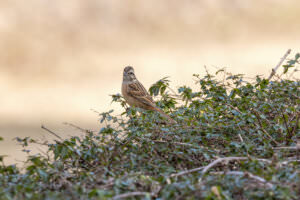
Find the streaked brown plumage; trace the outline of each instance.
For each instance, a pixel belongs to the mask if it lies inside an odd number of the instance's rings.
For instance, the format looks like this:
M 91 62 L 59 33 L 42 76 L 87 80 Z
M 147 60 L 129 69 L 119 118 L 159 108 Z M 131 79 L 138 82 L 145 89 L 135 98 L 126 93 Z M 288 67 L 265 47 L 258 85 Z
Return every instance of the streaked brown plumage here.
M 156 111 L 160 113 L 165 117 L 172 123 L 176 123 L 176 121 L 171 118 L 159 108 L 157 108 L 152 98 L 144 87 L 136 78 L 133 67 L 129 66 L 128 66 L 124 68 L 123 76 L 122 89 L 122 94 L 129 105 L 132 106 L 138 107 L 143 109 L 148 110 Z

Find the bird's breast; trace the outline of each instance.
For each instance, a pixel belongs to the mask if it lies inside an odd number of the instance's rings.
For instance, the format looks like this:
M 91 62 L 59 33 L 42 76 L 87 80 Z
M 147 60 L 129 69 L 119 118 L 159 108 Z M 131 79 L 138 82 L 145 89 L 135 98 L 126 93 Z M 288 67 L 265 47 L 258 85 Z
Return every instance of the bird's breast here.
M 136 100 L 128 94 L 128 89 L 129 85 L 125 83 L 123 83 L 122 86 L 122 94 L 127 103 L 131 106 L 136 106 L 135 104 Z

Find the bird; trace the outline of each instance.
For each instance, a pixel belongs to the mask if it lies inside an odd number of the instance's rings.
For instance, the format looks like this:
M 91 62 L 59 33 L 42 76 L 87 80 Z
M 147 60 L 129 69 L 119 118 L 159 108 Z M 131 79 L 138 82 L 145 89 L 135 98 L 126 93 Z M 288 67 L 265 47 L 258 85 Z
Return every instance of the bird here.
M 127 66 L 126 68 L 125 66 L 123 73 L 122 90 L 122 94 L 126 102 L 127 103 L 131 106 L 137 107 L 146 110 L 156 111 L 160 113 L 163 116 L 168 119 L 169 123 L 176 124 L 177 122 L 169 116 L 163 111 L 155 105 L 155 103 L 151 96 L 147 91 L 145 88 L 137 79 L 134 72 L 134 68 L 131 66 Z

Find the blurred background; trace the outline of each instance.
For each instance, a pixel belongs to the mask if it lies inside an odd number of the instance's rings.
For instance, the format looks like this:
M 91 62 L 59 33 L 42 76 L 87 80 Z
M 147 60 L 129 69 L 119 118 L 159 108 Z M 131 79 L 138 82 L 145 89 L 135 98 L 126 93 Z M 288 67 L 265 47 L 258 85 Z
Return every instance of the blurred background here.
M 0 136 L 5 139 L 0 144 L 0 155 L 9 155 L 5 160 L 6 165 L 24 160 L 24 154 L 13 138 L 31 136 L 35 138 L 49 139 L 50 135 L 39 127 L 43 125 L 64 137 L 83 133 L 61 123 L 69 122 L 88 129 L 98 130 L 100 126 L 97 115 L 92 109 L 102 112 L 112 108 L 118 110 L 117 105 L 111 105 L 110 94 L 120 93 L 123 67 L 129 65 L 134 66 L 137 76 L 147 88 L 161 77 L 170 76 L 171 85 L 174 89 L 181 85 L 193 85 L 193 73 L 205 74 L 204 65 L 213 72 L 217 68 L 227 67 L 227 71 L 246 74 L 248 77 L 260 74 L 267 76 L 289 47 L 293 50 L 291 55 L 300 52 L 300 11 L 300 0 L 188 0 L 184 1 L 174 0 L 159 1 L 119 0 L 66 0 L 62 1 L 58 0 L 0 0 Z

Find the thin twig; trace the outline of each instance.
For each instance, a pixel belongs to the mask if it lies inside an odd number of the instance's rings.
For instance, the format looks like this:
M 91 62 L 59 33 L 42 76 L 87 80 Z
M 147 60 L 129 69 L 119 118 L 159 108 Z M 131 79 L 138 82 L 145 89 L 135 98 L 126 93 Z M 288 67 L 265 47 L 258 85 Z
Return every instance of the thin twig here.
M 215 174 L 219 175 L 220 174 L 231 175 L 235 175 L 248 177 L 264 184 L 269 188 L 272 188 L 273 186 L 273 184 L 267 182 L 265 179 L 258 176 L 254 175 L 253 174 L 249 172 L 235 171 L 220 171 L 218 172 L 211 172 L 211 174 Z
M 282 57 L 280 61 L 276 66 L 277 67 L 273 68 L 271 73 L 268 79 L 269 80 L 275 75 L 277 70 L 281 65 L 283 62 L 291 52 L 291 49 L 288 49 L 284 56 Z
M 38 147 L 36 147 L 38 151 L 40 151 L 43 155 L 47 157 L 49 161 L 49 155 L 40 148 Z
M 242 134 L 238 134 L 239 138 L 240 139 L 243 144 L 244 142 L 244 141 L 241 135 Z
M 237 108 L 229 104 L 226 104 L 226 105 L 235 110 L 241 114 L 243 113 Z
M 273 139 L 271 135 L 261 126 L 263 125 L 260 126 L 262 131 L 268 136 L 270 140 L 274 142 L 276 145 L 279 145 L 279 143 Z M 256 122 L 255 124 L 257 125 Z
M 94 131 L 82 128 L 78 126 L 71 123 L 65 122 L 62 123 L 65 125 L 70 126 L 79 130 L 85 133 L 94 133 Z
M 152 194 L 147 192 L 128 192 L 130 193 L 126 193 L 114 196 L 113 199 L 114 200 L 122 199 L 136 196 L 142 196 L 151 195 L 152 197 Z
M 166 87 L 172 92 L 174 96 L 180 97 L 180 95 L 176 95 L 178 94 L 169 86 Z
M 293 128 L 291 132 L 291 134 L 288 139 L 290 139 L 295 135 L 297 130 L 298 130 L 298 126 L 300 118 L 300 112 L 298 112 L 297 115 L 295 126 Z
M 275 141 L 272 137 L 263 127 L 259 114 L 256 110 L 252 109 L 251 111 L 253 112 L 257 119 L 258 121 L 258 125 L 257 123 L 253 123 L 257 126 L 260 127 L 260 128 L 264 133 L 266 135 L 270 138 L 269 139 L 277 145 L 279 145 L 279 144 L 276 140 Z
M 300 147 L 296 146 L 292 146 L 288 147 L 273 147 L 273 150 L 300 150 Z
M 257 114 L 255 110 L 252 110 L 256 117 L 257 117 L 259 124 L 255 123 L 254 124 L 259 127 L 260 127 L 263 132 L 268 136 L 271 141 L 272 141 L 277 145 L 279 145 L 279 143 L 273 139 L 269 133 L 264 129 L 261 123 L 258 113 Z M 229 104 L 226 104 L 226 105 L 235 110 L 241 114 L 243 113 L 237 108 Z
M 102 185 L 98 188 L 105 189 L 109 188 L 115 185 L 115 179 L 111 179 L 107 181 L 105 185 Z
M 63 140 L 63 138 L 58 135 L 44 126 L 45 125 L 41 125 L 41 128 L 45 130 L 55 136 L 61 140 Z
M 205 150 L 210 150 L 218 152 L 221 150 L 215 149 L 211 149 L 207 147 L 203 146 L 190 144 L 188 143 L 176 142 L 172 142 L 160 140 L 148 140 L 155 143 L 163 143 L 176 145 L 183 146 L 198 148 L 207 149 Z
M 209 74 L 208 70 L 205 64 L 204 66 L 205 70 L 207 74 L 208 76 Z
M 197 147 L 201 147 L 202 146 L 197 146 L 187 143 L 175 142 L 171 142 L 159 140 L 151 140 L 152 142 L 157 143 L 162 143 L 173 144 L 181 146 Z
M 292 74 L 291 72 L 288 79 L 291 79 L 292 78 L 294 73 L 300 70 L 298 70 L 299 64 L 292 72 Z
M 284 124 L 286 128 L 287 132 L 287 138 L 285 139 L 290 139 L 292 137 L 291 133 L 289 129 L 288 123 L 285 117 L 284 112 L 285 111 L 281 110 L 283 112 L 281 112 Z
M 95 113 L 100 115 L 101 113 L 98 111 L 94 109 L 90 109 L 91 111 Z

